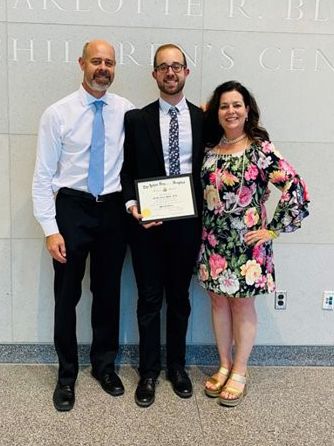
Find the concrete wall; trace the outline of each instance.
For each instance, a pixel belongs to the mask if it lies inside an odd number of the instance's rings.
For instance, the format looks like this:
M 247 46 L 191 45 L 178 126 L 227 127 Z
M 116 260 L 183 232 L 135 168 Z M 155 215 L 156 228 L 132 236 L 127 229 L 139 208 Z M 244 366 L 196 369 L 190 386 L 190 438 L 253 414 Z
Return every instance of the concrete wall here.
M 51 262 L 45 249 L 41 230 L 33 218 L 30 194 L 38 121 L 43 110 L 51 103 L 77 89 L 81 79 L 81 73 L 76 62 L 84 42 L 93 38 L 105 38 L 116 46 L 118 63 L 116 77 L 112 90 L 141 106 L 157 97 L 156 85 L 151 76 L 153 54 L 159 44 L 173 42 L 182 46 L 188 56 L 191 72 L 186 89 L 187 98 L 198 104 L 204 103 L 217 83 L 236 78 L 244 83 L 254 92 L 262 111 L 262 121 L 276 144 L 302 175 L 309 185 L 312 200 L 311 215 L 297 233 L 282 236 L 275 244 L 278 287 L 288 291 L 287 311 L 274 311 L 273 296 L 258 297 L 259 325 L 257 344 L 296 345 L 331 345 L 334 340 L 334 313 L 321 309 L 322 291 L 334 289 L 334 209 L 331 196 L 334 186 L 333 167 L 334 111 L 334 5 L 332 0 L 0 0 L 0 328 L 0 343 L 52 343 L 53 307 Z M 189 344 L 213 343 L 208 298 L 194 281 L 191 286 L 192 312 L 188 336 Z M 129 256 L 123 273 L 121 343 L 137 343 L 137 330 L 135 316 L 136 290 Z M 78 309 L 78 332 L 80 342 L 90 342 L 90 298 L 86 279 L 82 301 Z

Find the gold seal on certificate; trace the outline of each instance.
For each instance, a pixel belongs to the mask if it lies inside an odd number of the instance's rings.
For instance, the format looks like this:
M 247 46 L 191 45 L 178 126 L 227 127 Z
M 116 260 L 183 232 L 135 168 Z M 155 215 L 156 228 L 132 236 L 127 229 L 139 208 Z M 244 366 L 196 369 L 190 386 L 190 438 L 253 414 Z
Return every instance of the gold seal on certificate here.
M 143 217 L 141 222 L 145 223 L 156 221 L 189 218 L 198 216 L 194 196 L 194 191 L 192 178 L 192 174 L 183 174 L 183 175 L 149 178 L 142 180 L 136 180 L 136 189 L 140 212 Z

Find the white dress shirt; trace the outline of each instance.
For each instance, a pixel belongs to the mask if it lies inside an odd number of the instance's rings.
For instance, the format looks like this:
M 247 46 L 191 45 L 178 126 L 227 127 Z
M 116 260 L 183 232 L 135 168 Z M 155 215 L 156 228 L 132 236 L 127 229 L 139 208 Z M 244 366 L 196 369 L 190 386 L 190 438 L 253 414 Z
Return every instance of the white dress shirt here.
M 184 96 L 179 103 L 174 106 L 177 108 L 177 115 L 179 127 L 179 145 L 180 167 L 180 174 L 192 173 L 192 133 L 190 115 L 188 105 Z M 167 175 L 169 175 L 169 129 L 171 117 L 169 114 L 170 104 L 161 98 L 159 98 L 160 122 L 160 127 L 165 167 Z
M 33 195 L 34 213 L 46 236 L 59 232 L 55 217 L 55 204 L 54 195 L 62 186 L 87 192 L 87 183 L 93 122 L 95 111 L 93 103 L 97 99 L 91 95 L 81 86 L 79 90 L 51 105 L 43 114 L 40 121 L 37 150 L 37 155 L 32 188 Z M 123 161 L 124 121 L 124 114 L 129 110 L 134 108 L 133 104 L 126 99 L 115 94 L 107 93 L 99 100 L 104 101 L 103 114 L 105 129 L 105 157 L 104 188 L 101 195 L 116 192 L 121 190 L 120 173 Z

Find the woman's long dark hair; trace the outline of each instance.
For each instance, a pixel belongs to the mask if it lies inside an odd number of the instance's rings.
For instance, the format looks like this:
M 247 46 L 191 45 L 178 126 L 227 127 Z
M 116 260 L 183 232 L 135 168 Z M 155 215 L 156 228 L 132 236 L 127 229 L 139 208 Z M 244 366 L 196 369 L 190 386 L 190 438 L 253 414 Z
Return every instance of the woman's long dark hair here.
M 221 95 L 226 92 L 235 91 L 239 92 L 242 96 L 246 107 L 249 106 L 248 119 L 245 123 L 244 130 L 250 139 L 260 141 L 269 140 L 269 135 L 265 128 L 259 127 L 259 122 L 260 112 L 254 97 L 252 95 L 242 84 L 236 81 L 228 81 L 218 86 L 215 90 L 209 102 L 205 115 L 205 142 L 208 147 L 213 147 L 218 144 L 224 133 L 223 129 L 219 123 L 218 118 L 218 113 Z

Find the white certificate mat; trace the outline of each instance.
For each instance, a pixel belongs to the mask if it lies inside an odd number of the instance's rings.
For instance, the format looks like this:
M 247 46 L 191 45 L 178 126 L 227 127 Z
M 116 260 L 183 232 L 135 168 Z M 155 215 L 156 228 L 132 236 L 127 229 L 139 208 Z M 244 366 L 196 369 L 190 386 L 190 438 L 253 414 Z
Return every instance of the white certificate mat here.
M 191 174 L 185 174 L 176 176 L 148 178 L 144 180 L 136 180 L 137 199 L 139 204 L 140 213 L 143 215 L 142 222 L 145 223 L 153 221 L 157 221 L 197 217 L 197 210 L 194 195 L 193 181 Z

